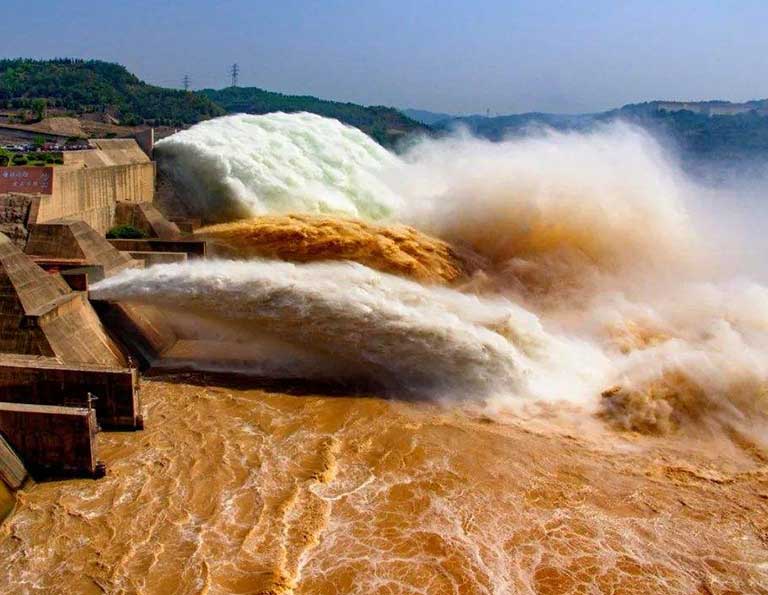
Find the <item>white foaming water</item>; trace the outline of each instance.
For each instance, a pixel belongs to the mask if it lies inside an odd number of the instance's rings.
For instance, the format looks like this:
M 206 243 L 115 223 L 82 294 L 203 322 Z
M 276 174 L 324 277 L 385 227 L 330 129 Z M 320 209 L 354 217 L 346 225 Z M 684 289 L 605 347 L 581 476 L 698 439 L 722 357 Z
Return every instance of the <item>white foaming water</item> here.
M 206 320 L 235 321 L 238 341 L 247 342 L 268 335 L 313 352 L 315 358 L 324 357 L 328 367 L 348 377 L 372 380 L 403 395 L 479 397 L 506 396 L 580 401 L 592 395 L 605 384 L 606 361 L 592 347 L 576 340 L 557 337 L 545 332 L 537 318 L 504 298 L 482 298 L 443 288 L 430 288 L 353 263 L 294 264 L 262 261 L 208 261 L 203 263 L 173 264 L 131 271 L 95 284 L 91 293 L 97 299 L 147 303 L 197 315 Z
M 333 212 L 374 219 L 389 215 L 400 206 L 398 197 L 376 176 L 376 172 L 395 163 L 395 157 L 358 129 L 342 125 L 337 121 L 306 113 L 294 114 L 273 113 L 266 116 L 240 114 L 207 121 L 157 142 L 157 150 L 162 167 L 182 186 L 190 209 L 197 214 L 216 220 L 275 212 Z
M 639 414 L 652 426 L 680 401 L 688 412 L 722 410 L 743 417 L 764 405 L 768 380 L 768 301 L 765 288 L 741 266 L 742 281 L 729 279 L 718 246 L 697 232 L 696 217 L 712 209 L 699 202 L 696 188 L 648 133 L 619 123 L 584 134 L 541 131 L 523 139 L 493 143 L 464 136 L 420 142 L 400 158 L 387 152 L 364 135 L 337 122 L 305 114 L 265 116 L 235 116 L 205 123 L 163 141 L 161 155 L 202 188 L 208 199 L 199 205 L 212 218 L 224 215 L 234 202 L 247 215 L 268 211 L 336 211 L 374 219 L 388 217 L 412 223 L 447 240 L 465 244 L 487 257 L 494 266 L 464 287 L 464 292 L 497 295 L 480 299 L 451 290 L 430 289 L 354 267 L 315 268 L 273 264 L 191 264 L 184 268 L 132 273 L 97 286 L 109 298 L 191 303 L 211 314 L 263 322 L 280 339 L 331 354 L 329 364 L 340 354 L 354 373 L 376 378 L 386 384 L 484 398 L 494 395 L 522 395 L 551 400 L 567 395 L 580 402 L 588 392 L 597 403 L 600 390 L 616 383 L 631 393 L 623 402 L 630 427 Z M 752 237 L 744 241 L 724 225 L 717 238 L 728 243 L 730 264 L 738 257 L 738 243 L 760 245 Z M 666 387 L 661 397 L 648 388 L 660 383 Z

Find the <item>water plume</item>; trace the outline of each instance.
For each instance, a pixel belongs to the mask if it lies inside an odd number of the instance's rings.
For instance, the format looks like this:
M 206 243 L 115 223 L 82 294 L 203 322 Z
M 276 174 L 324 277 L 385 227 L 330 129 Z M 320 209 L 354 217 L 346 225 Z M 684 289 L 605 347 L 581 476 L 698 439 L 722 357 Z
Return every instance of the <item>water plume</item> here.
M 607 349 L 619 347 L 620 353 L 614 356 L 618 384 L 603 393 L 602 409 L 607 417 L 626 429 L 664 433 L 687 423 L 698 425 L 738 424 L 746 426 L 765 418 L 768 409 L 768 288 L 750 281 L 732 281 L 716 283 L 685 282 L 681 284 L 647 288 L 630 299 L 627 294 L 602 294 L 594 298 L 587 312 L 598 331 L 597 340 L 604 340 Z
M 248 343 L 265 334 L 312 351 L 319 357 L 324 357 L 334 369 L 343 368 L 349 379 L 364 377 L 402 396 L 448 397 L 477 400 L 507 397 L 583 401 L 606 383 L 602 355 L 587 344 L 546 333 L 536 317 L 502 297 L 480 298 L 446 288 L 428 287 L 353 263 L 317 263 L 301 265 L 274 261 L 210 261 L 202 263 L 174 264 L 127 272 L 96 284 L 90 292 L 95 299 L 153 304 L 205 318 L 232 322 L 238 329 L 240 341 Z
M 526 137 L 494 143 L 462 135 L 419 141 L 401 156 L 392 155 L 341 124 L 305 114 L 276 114 L 214 120 L 163 142 L 160 156 L 195 180 L 208 197 L 200 204 L 209 219 L 226 219 L 234 203 L 240 216 L 297 211 L 352 216 L 382 223 L 401 222 L 480 255 L 482 266 L 456 285 L 456 300 L 473 299 L 489 310 L 514 312 L 498 333 L 499 313 L 488 326 L 474 319 L 475 308 L 449 309 L 436 292 L 410 288 L 402 296 L 390 280 L 365 283 L 362 291 L 347 268 L 327 269 L 323 289 L 293 296 L 294 286 L 283 289 L 310 310 L 307 301 L 323 300 L 323 331 L 308 338 L 284 326 L 279 329 L 291 342 L 329 344 L 333 316 L 346 322 L 350 336 L 363 330 L 378 341 L 375 367 L 368 355 L 344 355 L 389 382 L 403 376 L 411 386 L 428 386 L 438 377 L 440 389 L 475 399 L 509 403 L 516 394 L 554 400 L 569 392 L 567 378 L 573 379 L 572 399 L 582 403 L 588 385 L 592 404 L 614 423 L 628 429 L 665 432 L 686 424 L 722 420 L 745 422 L 763 415 L 768 373 L 768 310 L 765 285 L 752 264 L 766 243 L 726 223 L 713 207 L 718 192 L 704 191 L 688 179 L 670 154 L 645 131 L 622 123 L 600 126 L 585 134 L 540 130 Z M 246 247 L 262 240 L 236 241 L 239 257 L 257 254 L 305 261 L 307 254 L 330 251 L 372 266 L 427 281 L 453 276 L 443 259 L 426 262 L 417 274 L 381 263 L 393 255 L 341 244 L 329 248 L 321 235 L 290 251 L 274 248 L 264 227 L 266 254 Z M 424 304 L 425 321 L 452 320 L 439 331 L 423 322 L 395 323 L 394 312 L 410 312 L 413 300 Z M 269 328 L 276 331 L 277 301 L 271 298 L 262 307 L 271 314 Z M 299 266 L 290 274 L 306 282 L 317 275 Z M 296 324 L 298 311 L 282 302 L 287 319 Z M 359 339 L 351 342 L 363 354 L 374 350 Z M 234 226 L 240 239 L 248 237 L 248 223 Z M 258 278 L 271 264 L 253 264 Z M 554 388 L 548 397 L 544 379 L 550 377 Z M 252 299 L 250 316 L 262 316 Z M 537 353 L 518 358 L 527 345 Z M 221 292 L 230 283 L 222 277 L 218 282 Z M 149 277 L 140 279 L 162 294 Z M 341 218 L 334 229 L 349 225 Z
M 351 260 L 381 271 L 411 278 L 422 282 L 437 283 L 454 282 L 465 276 L 469 268 L 478 266 L 477 259 L 467 255 L 463 258 L 447 243 L 408 226 L 395 224 L 384 226 L 339 216 L 301 215 L 269 215 L 206 227 L 195 231 L 198 237 L 206 239 L 213 250 L 218 256 L 237 259 L 260 258 L 274 258 L 286 261 L 305 262 L 328 260 Z
M 405 157 L 405 166 L 389 179 L 396 189 L 409 197 L 400 213 L 401 218 L 448 241 L 464 242 L 502 268 L 512 263 L 545 261 L 543 268 L 552 268 L 553 258 L 568 261 L 556 271 L 559 278 L 567 275 L 567 270 L 580 271 L 584 265 L 593 265 L 604 271 L 682 263 L 688 264 L 701 248 L 690 215 L 692 188 L 671 159 L 649 135 L 638 128 L 616 123 L 586 134 L 541 131 L 533 136 L 495 143 L 466 136 L 421 141 Z
M 377 177 L 376 172 L 395 163 L 395 157 L 358 129 L 309 113 L 290 114 L 274 113 L 264 116 L 241 114 L 206 121 L 159 141 L 156 148 L 160 166 L 174 181 L 190 213 L 210 221 L 223 221 L 271 212 L 330 212 L 375 219 L 387 216 L 399 207 L 399 198 Z

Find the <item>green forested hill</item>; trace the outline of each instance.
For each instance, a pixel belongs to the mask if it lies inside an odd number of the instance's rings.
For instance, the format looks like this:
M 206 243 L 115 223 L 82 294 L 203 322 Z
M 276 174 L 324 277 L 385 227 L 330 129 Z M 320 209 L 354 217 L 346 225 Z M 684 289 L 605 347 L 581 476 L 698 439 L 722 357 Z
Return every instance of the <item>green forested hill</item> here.
M 304 111 L 335 119 L 363 130 L 383 145 L 390 146 L 405 134 L 416 131 L 428 131 L 427 127 L 409 118 L 394 108 L 379 106 L 366 107 L 358 104 L 329 101 L 310 96 L 302 96 L 286 95 L 253 87 L 231 87 L 221 90 L 206 89 L 200 92 L 230 113 L 244 113 L 261 114 L 278 111 L 289 112 Z
M 365 107 L 360 105 L 322 100 L 315 97 L 285 95 L 256 88 L 232 87 L 220 90 L 207 89 L 196 93 L 153 86 L 143 82 L 121 65 L 95 60 L 61 59 L 50 60 L 0 59 L 0 107 L 12 110 L 34 110 L 40 99 L 45 99 L 48 107 L 70 111 L 75 115 L 93 112 L 109 112 L 125 125 L 145 124 L 183 126 L 228 113 L 244 112 L 258 114 L 280 111 L 288 112 L 305 111 L 336 119 L 359 128 L 384 145 L 393 145 L 396 140 L 412 131 L 428 131 L 427 127 L 405 116 L 395 109 L 381 106 Z
M 95 60 L 58 59 L 53 60 L 5 59 L 0 61 L 0 107 L 13 109 L 30 107 L 34 99 L 46 99 L 49 107 L 62 108 L 78 114 L 101 111 L 114 114 L 122 124 L 131 125 L 146 122 L 154 124 L 179 125 L 190 124 L 224 113 L 223 109 L 216 105 L 203 95 L 153 86 L 145 83 L 119 65 Z

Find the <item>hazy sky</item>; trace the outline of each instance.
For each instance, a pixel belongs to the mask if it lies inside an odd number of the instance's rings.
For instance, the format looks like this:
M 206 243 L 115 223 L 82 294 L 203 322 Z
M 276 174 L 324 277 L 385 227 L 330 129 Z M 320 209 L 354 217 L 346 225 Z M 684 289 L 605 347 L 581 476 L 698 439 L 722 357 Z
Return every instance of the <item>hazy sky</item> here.
M 71 56 L 119 61 L 148 82 L 179 87 L 183 76 L 189 74 L 194 88 L 228 86 L 228 66 L 237 61 L 241 67 L 240 83 L 290 93 L 306 93 L 334 99 L 454 112 L 593 111 L 649 99 L 721 99 L 740 100 L 768 97 L 768 0 L 542 0 L 525 2 L 512 0 L 375 0 L 185 1 L 5 0 L 0 19 L 0 57 L 38 57 Z

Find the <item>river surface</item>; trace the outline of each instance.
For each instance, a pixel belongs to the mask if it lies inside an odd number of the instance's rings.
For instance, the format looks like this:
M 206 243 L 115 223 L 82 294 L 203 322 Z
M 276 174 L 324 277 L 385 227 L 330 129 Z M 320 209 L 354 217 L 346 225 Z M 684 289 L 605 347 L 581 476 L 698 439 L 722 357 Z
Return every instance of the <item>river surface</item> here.
M 288 593 L 305 594 L 676 593 L 685 594 L 768 593 L 768 470 L 764 453 L 749 441 L 642 436 L 605 429 L 598 421 L 511 417 L 505 421 L 429 404 L 359 397 L 287 394 L 220 383 L 213 377 L 177 375 L 142 381 L 146 429 L 136 433 L 101 433 L 98 438 L 100 457 L 109 465 L 107 478 L 35 484 L 20 493 L 16 510 L 0 529 L 0 593 L 58 594 L 137 593 L 162 595 Z

